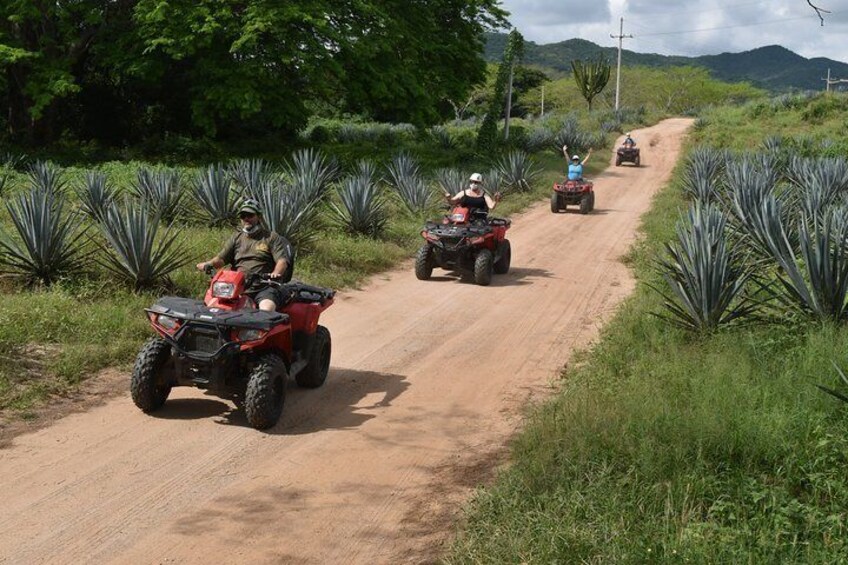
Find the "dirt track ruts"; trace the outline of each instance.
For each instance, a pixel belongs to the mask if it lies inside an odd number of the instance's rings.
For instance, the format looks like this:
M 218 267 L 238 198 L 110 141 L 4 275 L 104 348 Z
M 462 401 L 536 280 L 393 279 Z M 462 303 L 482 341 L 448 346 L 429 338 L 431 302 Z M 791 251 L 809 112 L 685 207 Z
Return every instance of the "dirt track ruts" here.
M 323 321 L 333 331 L 333 362 L 327 385 L 317 390 L 290 389 L 284 419 L 269 433 L 256 432 L 228 402 L 192 389 L 175 389 L 164 409 L 152 417 L 137 411 L 128 394 L 15 439 L 0 454 L 0 563 L 375 563 L 428 562 L 437 558 L 452 534 L 463 501 L 503 456 L 505 442 L 520 423 L 522 405 L 545 394 L 574 349 L 584 347 L 635 283 L 620 259 L 634 239 L 641 214 L 649 208 L 652 195 L 668 180 L 690 119 L 672 119 L 633 133 L 642 150 L 643 167 L 611 167 L 596 179 L 596 211 L 586 217 L 573 212 L 553 215 L 545 202 L 516 217 L 508 234 L 513 246 L 513 269 L 485 289 L 440 275 L 427 282 L 415 280 L 411 266 L 376 277 L 361 290 L 342 293 Z

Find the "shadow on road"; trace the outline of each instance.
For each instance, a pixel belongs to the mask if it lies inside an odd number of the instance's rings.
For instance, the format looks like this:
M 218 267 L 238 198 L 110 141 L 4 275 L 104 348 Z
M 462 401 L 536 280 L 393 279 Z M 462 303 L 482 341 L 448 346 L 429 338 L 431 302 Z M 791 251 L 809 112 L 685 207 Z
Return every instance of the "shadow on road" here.
M 292 378 L 288 380 L 284 412 L 278 424 L 264 433 L 289 435 L 310 433 L 326 429 L 352 429 L 377 416 L 380 410 L 391 405 L 392 401 L 405 391 L 409 385 L 404 376 L 387 373 L 353 370 L 332 367 L 324 385 L 317 389 L 306 389 L 298 387 Z M 231 404 L 209 393 L 208 398 L 170 398 L 162 408 L 150 415 L 161 419 L 186 420 L 212 418 L 219 424 L 249 427 L 244 410 L 242 399 L 236 395 L 229 398 Z
M 550 278 L 554 275 L 546 269 L 538 268 L 533 268 L 511 267 L 509 272 L 505 275 L 495 275 L 492 279 L 490 286 L 495 287 L 501 287 L 516 286 L 532 284 L 534 279 L 545 278 Z

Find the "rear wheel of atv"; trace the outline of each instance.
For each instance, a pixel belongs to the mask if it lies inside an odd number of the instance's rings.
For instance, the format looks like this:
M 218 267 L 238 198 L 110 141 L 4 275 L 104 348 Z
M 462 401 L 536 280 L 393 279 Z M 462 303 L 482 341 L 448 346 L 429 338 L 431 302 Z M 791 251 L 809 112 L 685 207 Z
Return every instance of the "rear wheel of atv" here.
M 560 205 L 559 196 L 557 192 L 554 192 L 551 197 L 551 212 L 554 213 L 558 213 L 560 209 Z
M 256 429 L 262 430 L 267 429 L 276 424 L 282 414 L 285 398 L 285 391 L 287 372 L 284 362 L 277 354 L 267 353 L 260 356 L 258 362 L 249 375 L 245 395 L 245 410 L 248 422 Z
M 474 280 L 476 284 L 483 286 L 489 285 L 491 281 L 493 272 L 493 256 L 490 250 L 486 249 L 482 249 L 476 256 L 474 266 Z
M 509 241 L 505 239 L 501 244 L 501 254 L 499 259 L 494 263 L 493 268 L 494 273 L 499 274 L 505 274 L 509 271 L 511 259 L 511 245 Z
M 433 265 L 433 251 L 431 245 L 424 245 L 419 250 L 416 256 L 415 269 L 416 278 L 420 280 L 427 280 L 431 277 L 434 266 Z
M 294 376 L 298 386 L 306 388 L 317 388 L 323 385 L 327 377 L 330 365 L 331 351 L 331 336 L 329 331 L 326 327 L 319 325 L 317 328 L 311 353 L 306 367 Z
M 170 361 L 171 353 L 171 347 L 169 343 L 160 337 L 154 337 L 146 342 L 139 353 L 136 359 L 131 379 L 131 394 L 134 404 L 147 414 L 160 408 L 165 402 L 171 390 L 171 385 L 163 374 L 165 369 Z
M 594 193 L 586 193 L 581 197 L 579 212 L 582 214 L 588 214 L 594 207 Z

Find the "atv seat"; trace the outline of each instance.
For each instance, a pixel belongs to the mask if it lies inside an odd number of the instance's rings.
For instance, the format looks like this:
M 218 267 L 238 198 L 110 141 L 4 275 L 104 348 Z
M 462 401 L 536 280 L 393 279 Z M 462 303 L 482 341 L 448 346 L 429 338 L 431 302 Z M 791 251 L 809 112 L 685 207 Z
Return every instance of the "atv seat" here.
M 490 218 L 489 220 L 489 224 L 493 226 L 507 226 L 511 224 L 511 221 L 507 219 L 501 218 Z

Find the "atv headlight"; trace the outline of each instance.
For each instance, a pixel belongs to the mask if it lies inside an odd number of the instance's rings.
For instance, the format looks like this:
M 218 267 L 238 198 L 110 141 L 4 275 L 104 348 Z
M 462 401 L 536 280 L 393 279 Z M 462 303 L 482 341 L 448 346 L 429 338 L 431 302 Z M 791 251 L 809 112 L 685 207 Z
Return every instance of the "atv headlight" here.
M 221 298 L 232 298 L 234 294 L 235 290 L 235 285 L 231 283 L 223 282 L 214 282 L 212 293 L 214 297 Z
M 179 325 L 178 319 L 170 316 L 160 314 L 157 318 L 157 323 L 162 327 L 168 330 L 172 330 L 176 329 Z
M 266 332 L 256 329 L 242 329 L 238 331 L 238 337 L 239 341 L 252 341 L 260 339 Z

